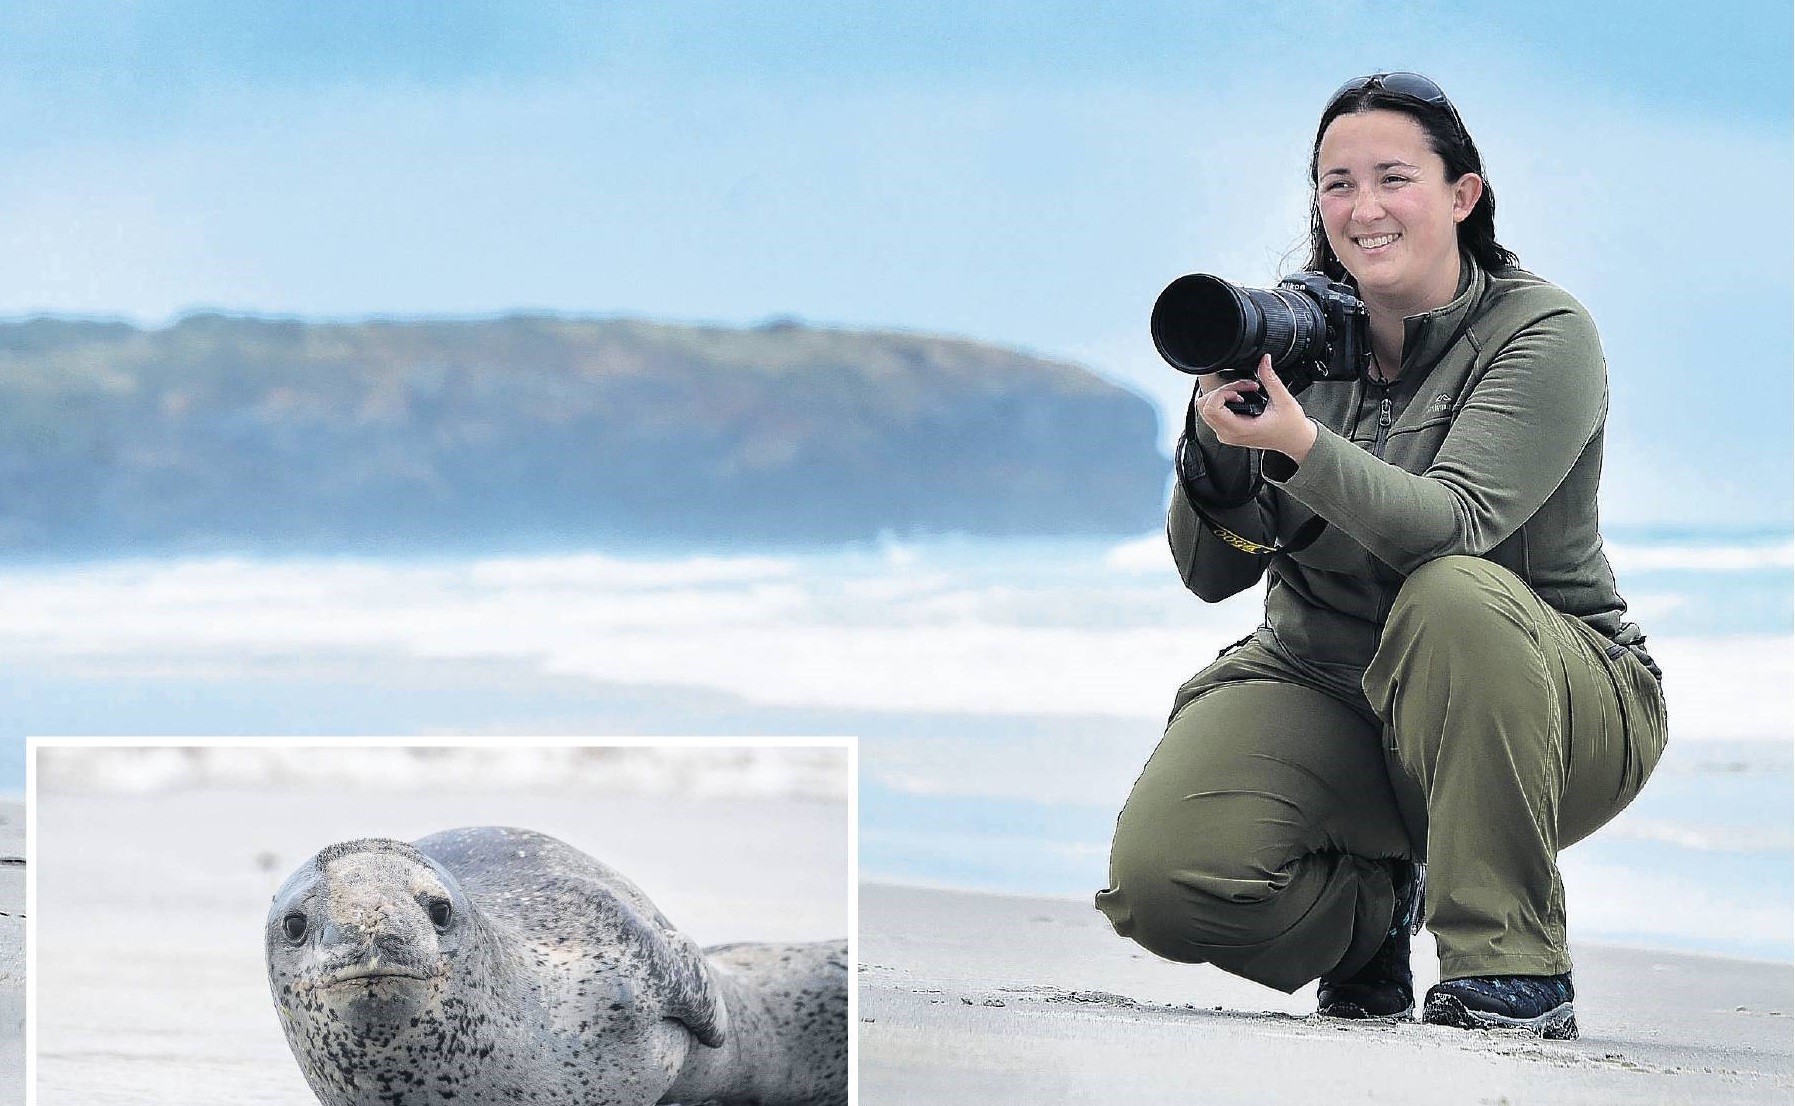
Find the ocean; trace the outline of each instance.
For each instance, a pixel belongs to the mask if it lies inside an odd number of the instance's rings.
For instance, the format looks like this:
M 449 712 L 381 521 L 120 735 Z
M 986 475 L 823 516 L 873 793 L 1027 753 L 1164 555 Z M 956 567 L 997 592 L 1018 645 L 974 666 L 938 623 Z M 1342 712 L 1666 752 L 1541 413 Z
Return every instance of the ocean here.
M 883 541 L 805 552 L 726 555 L 597 553 L 454 559 L 251 559 L 213 556 L 0 568 L 8 599 L 0 618 L 0 789 L 22 791 L 25 735 L 857 735 L 861 740 L 861 879 L 1084 898 L 1102 884 L 1113 816 L 1156 740 L 1176 685 L 1258 622 L 1257 593 L 1209 607 L 1181 590 L 1158 534 L 1129 541 Z M 1562 857 L 1575 938 L 1791 960 L 1795 624 L 1795 546 L 1788 531 L 1610 530 L 1608 547 L 1624 593 L 1666 672 L 1672 744 L 1643 796 L 1611 825 Z

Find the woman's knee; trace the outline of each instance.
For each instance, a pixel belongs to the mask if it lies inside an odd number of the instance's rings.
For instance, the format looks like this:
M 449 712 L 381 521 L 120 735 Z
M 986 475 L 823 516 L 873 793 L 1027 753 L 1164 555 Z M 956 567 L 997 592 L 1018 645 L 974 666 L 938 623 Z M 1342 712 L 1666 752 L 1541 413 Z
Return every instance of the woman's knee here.
M 1249 946 L 1278 937 L 1296 906 L 1285 892 L 1313 855 L 1364 846 L 1374 853 L 1389 847 L 1379 821 L 1377 797 L 1389 794 L 1377 729 L 1353 710 L 1314 689 L 1254 679 L 1210 689 L 1178 715 L 1138 779 L 1118 819 L 1111 854 L 1111 886 L 1097 901 L 1119 932 L 1161 956 L 1186 961 L 1210 958 L 1196 947 Z
M 1379 650 L 1403 649 L 1424 638 L 1464 639 L 1468 636 L 1501 636 L 1532 633 L 1531 590 L 1509 570 L 1482 558 L 1460 554 L 1431 560 L 1410 574 L 1398 591 L 1380 638 Z
M 1164 959 L 1185 962 L 1202 962 L 1210 958 L 1208 951 L 1219 945 L 1252 945 L 1276 936 L 1276 930 L 1262 930 L 1257 921 L 1270 916 L 1255 908 L 1276 892 L 1269 883 L 1260 885 L 1253 893 L 1257 898 L 1219 897 L 1195 887 L 1190 870 L 1135 870 L 1116 874 L 1111 887 L 1097 894 L 1097 907 L 1105 913 L 1116 932 Z
M 1555 618 L 1526 584 L 1510 571 L 1482 558 L 1455 556 L 1434 560 L 1412 573 L 1399 592 L 1362 685 L 1372 709 L 1392 728 L 1394 755 L 1413 777 L 1425 775 L 1449 729 L 1462 749 L 1478 733 L 1501 734 L 1505 730 L 1449 725 L 1453 712 L 1482 716 L 1502 709 L 1551 710 L 1552 688 L 1546 677 L 1541 644 L 1546 618 Z
M 1261 907 L 1289 881 L 1271 858 L 1288 855 L 1290 843 L 1266 839 L 1261 828 L 1287 820 L 1252 809 L 1256 804 L 1239 796 L 1191 796 L 1179 819 L 1188 828 L 1192 816 L 1210 815 L 1208 828 L 1201 832 L 1169 833 L 1163 821 L 1150 816 L 1120 819 L 1111 852 L 1111 887 L 1098 895 L 1098 904 L 1120 934 L 1167 959 L 1190 961 L 1205 959 L 1195 949 L 1200 945 L 1252 943 L 1261 936 L 1253 932 L 1256 918 L 1265 917 Z
M 1488 606 L 1492 597 L 1512 597 L 1517 590 L 1524 591 L 1526 586 L 1509 570 L 1486 559 L 1467 555 L 1451 555 L 1430 561 L 1410 573 L 1397 592 L 1392 611 L 1414 611 L 1451 616 L 1473 613 Z

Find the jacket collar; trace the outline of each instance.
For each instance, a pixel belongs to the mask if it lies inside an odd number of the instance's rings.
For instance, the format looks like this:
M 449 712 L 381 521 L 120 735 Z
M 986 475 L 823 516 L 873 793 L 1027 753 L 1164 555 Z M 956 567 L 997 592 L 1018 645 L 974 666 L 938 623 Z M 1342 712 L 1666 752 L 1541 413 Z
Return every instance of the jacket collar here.
M 1406 317 L 1404 321 L 1403 379 L 1411 378 L 1411 367 L 1422 367 L 1416 376 L 1424 375 L 1465 331 L 1488 284 L 1487 276 L 1468 252 L 1461 251 L 1461 272 L 1457 293 L 1449 303 L 1433 310 Z

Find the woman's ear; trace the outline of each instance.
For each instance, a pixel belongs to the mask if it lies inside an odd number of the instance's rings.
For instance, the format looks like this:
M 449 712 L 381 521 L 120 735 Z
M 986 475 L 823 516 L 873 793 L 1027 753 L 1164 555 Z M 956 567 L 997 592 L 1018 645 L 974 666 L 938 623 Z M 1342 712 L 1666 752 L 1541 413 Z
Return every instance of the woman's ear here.
M 1484 181 L 1478 173 L 1465 173 L 1454 185 L 1453 218 L 1455 222 L 1462 222 L 1474 209 L 1483 195 Z

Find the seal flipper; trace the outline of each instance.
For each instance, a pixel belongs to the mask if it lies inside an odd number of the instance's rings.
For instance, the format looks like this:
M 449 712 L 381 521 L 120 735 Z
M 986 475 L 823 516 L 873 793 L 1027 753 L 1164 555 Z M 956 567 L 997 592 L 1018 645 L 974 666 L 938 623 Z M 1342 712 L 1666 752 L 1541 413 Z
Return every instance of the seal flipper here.
M 710 1048 L 722 1047 L 728 1030 L 727 1013 L 708 965 L 698 944 L 686 934 L 664 930 L 669 940 L 655 950 L 657 976 L 665 981 L 666 991 L 664 998 L 667 1014 L 685 1025 L 699 1042 Z

